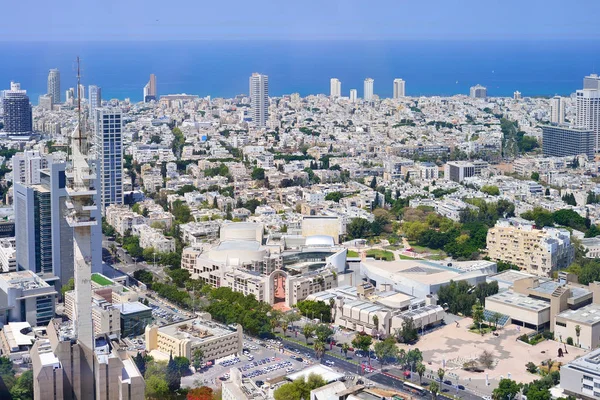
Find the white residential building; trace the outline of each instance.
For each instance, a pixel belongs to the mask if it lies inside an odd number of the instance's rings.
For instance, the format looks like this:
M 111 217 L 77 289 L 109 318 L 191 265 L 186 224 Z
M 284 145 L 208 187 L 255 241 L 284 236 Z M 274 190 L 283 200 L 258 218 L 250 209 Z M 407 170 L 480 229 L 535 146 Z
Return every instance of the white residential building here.
M 330 95 L 332 98 L 336 98 L 341 96 L 341 83 L 339 79 L 335 78 L 331 78 L 330 83 Z
M 371 78 L 367 78 L 364 82 L 364 100 L 367 101 L 372 101 L 373 99 L 373 94 L 374 80 Z
M 405 96 L 405 81 L 402 79 L 398 78 L 393 80 L 393 98 L 396 99 L 400 98 Z
M 556 124 L 561 124 L 565 122 L 565 99 L 559 96 L 556 96 L 551 99 L 550 103 L 551 107 L 550 122 Z
M 96 150 L 99 163 L 98 173 L 100 181 L 100 190 L 102 211 L 111 204 L 123 204 L 123 150 L 122 117 L 120 109 L 98 108 L 95 115 L 95 122 L 94 126 L 95 130 Z
M 249 81 L 249 89 L 251 102 L 252 120 L 255 126 L 260 127 L 265 127 L 268 119 L 269 97 L 269 93 L 268 76 L 257 73 L 253 73 Z

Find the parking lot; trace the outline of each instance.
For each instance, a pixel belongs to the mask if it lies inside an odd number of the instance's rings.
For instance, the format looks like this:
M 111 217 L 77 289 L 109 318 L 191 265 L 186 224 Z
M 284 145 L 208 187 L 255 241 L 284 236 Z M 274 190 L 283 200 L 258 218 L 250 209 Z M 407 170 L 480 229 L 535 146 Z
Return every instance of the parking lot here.
M 274 340 L 263 341 L 247 338 L 244 341 L 244 353 L 238 356 L 230 356 L 224 359 L 216 361 L 215 365 L 203 369 L 192 375 L 183 377 L 181 382 L 183 387 L 190 387 L 206 385 L 213 387 L 219 387 L 221 382 L 229 378 L 231 368 L 239 368 L 244 377 L 260 384 L 270 379 L 298 371 L 315 362 L 310 354 L 299 351 L 294 352 L 281 348 L 279 343 Z

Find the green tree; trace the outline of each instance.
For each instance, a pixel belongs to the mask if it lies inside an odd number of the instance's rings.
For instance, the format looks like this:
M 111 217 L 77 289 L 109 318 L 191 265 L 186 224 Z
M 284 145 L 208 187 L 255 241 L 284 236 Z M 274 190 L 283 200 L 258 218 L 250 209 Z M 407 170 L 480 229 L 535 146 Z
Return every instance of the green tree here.
M 533 374 L 537 373 L 538 368 L 536 364 L 532 362 L 528 362 L 526 365 L 526 367 L 527 371 Z
M 0 376 L 8 388 L 12 387 L 15 383 L 15 373 L 12 362 L 8 357 L 4 356 L 0 356 Z
M 492 395 L 493 400 L 499 400 L 514 399 L 515 395 L 518 393 L 520 389 L 518 384 L 514 381 L 510 379 L 501 379 L 498 386 L 493 392 Z
M 414 371 L 417 365 L 423 361 L 423 356 L 421 351 L 417 348 L 410 350 L 406 353 L 406 361 L 409 366 L 411 371 Z
M 386 361 L 392 359 L 397 358 L 398 350 L 395 339 L 391 336 L 387 336 L 383 341 L 378 341 L 374 346 L 374 351 L 383 369 L 383 367 Z
M 432 381 L 429 386 L 429 389 L 432 395 L 432 399 L 436 399 L 440 389 L 438 382 Z
M 180 388 L 181 380 L 181 376 L 179 366 L 175 360 L 171 355 L 168 362 L 166 370 L 166 375 L 165 377 L 170 391 L 173 392 Z
M 579 340 L 581 332 L 581 328 L 580 325 L 576 325 L 575 328 L 576 335 L 577 339 L 577 346 L 580 347 L 580 342 Z
M 316 354 L 316 358 L 319 359 L 324 355 L 325 351 L 325 343 L 318 339 L 314 342 L 313 348 Z
M 361 218 L 355 218 L 347 225 L 346 230 L 348 238 L 351 239 L 363 238 L 367 236 L 370 232 L 371 228 L 371 224 L 368 220 Z
M 419 381 L 421 385 L 422 382 L 422 377 L 426 371 L 426 367 L 423 363 L 419 363 L 416 367 L 416 371 L 419 376 Z
M 34 400 L 33 385 L 33 374 L 32 370 L 27 370 L 17 378 L 15 385 L 9 390 L 13 400 Z
M 326 343 L 328 340 L 333 334 L 334 333 L 332 329 L 328 326 L 324 324 L 318 324 L 315 330 L 315 335 L 317 336 L 317 340 Z
M 167 382 L 162 376 L 153 375 L 146 378 L 146 389 L 145 394 L 148 399 L 164 399 L 169 397 L 171 393 Z
M 484 319 L 484 309 L 482 305 L 479 301 L 479 299 L 477 299 L 476 303 L 473 305 L 472 312 L 473 325 L 478 328 L 481 329 L 481 324 L 483 323 Z
M 443 379 L 445 374 L 445 370 L 443 368 L 439 368 L 437 372 L 437 374 L 441 383 L 442 381 L 443 383 Z
M 341 352 L 343 352 L 345 357 L 347 357 L 347 354 L 350 348 L 350 345 L 347 343 L 343 343 L 341 347 Z
M 338 191 L 334 191 L 336 192 L 331 192 L 326 195 L 325 200 L 330 200 L 339 203 L 342 197 L 343 199 L 343 194 L 340 192 Z
M 535 181 L 539 181 L 540 177 L 539 173 L 537 172 L 532 172 L 531 177 L 531 179 Z
M 306 340 L 307 345 L 308 343 L 308 339 L 312 336 L 316 329 L 316 326 L 313 324 L 305 324 L 303 327 L 302 332 Z
M 283 385 L 274 391 L 273 395 L 275 400 L 302 400 L 302 392 L 301 388 L 297 383 L 291 382 L 292 383 L 287 383 Z
M 373 177 L 370 184 L 371 189 L 376 189 L 377 185 L 377 181 L 375 176 L 373 176 Z
M 481 192 L 485 193 L 491 196 L 498 196 L 500 193 L 500 191 L 498 187 L 493 185 L 484 185 L 480 190 L 482 191 Z
M 251 178 L 254 180 L 264 180 L 265 178 L 265 171 L 263 168 L 255 167 L 251 173 Z
M 74 290 L 74 278 L 70 278 L 66 285 L 65 283 L 61 288 L 61 292 L 63 299 L 64 297 L 66 292 L 73 290 Z
M 204 353 L 202 349 L 198 347 L 193 350 L 192 356 L 193 364 L 193 365 L 195 369 L 199 369 L 203 361 L 204 357 Z
M 363 332 L 358 332 L 353 339 L 351 343 L 352 343 L 353 347 L 362 351 L 363 352 L 368 353 L 371 345 L 372 343 L 372 337 Z

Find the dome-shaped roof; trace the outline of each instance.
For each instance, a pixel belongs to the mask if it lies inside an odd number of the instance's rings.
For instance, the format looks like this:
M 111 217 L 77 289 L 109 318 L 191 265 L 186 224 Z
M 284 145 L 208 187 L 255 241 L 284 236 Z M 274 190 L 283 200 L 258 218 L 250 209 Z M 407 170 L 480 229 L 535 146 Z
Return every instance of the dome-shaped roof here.
M 333 237 L 326 235 L 314 235 L 306 238 L 305 245 L 308 246 L 317 247 L 321 247 L 334 246 L 335 243 Z

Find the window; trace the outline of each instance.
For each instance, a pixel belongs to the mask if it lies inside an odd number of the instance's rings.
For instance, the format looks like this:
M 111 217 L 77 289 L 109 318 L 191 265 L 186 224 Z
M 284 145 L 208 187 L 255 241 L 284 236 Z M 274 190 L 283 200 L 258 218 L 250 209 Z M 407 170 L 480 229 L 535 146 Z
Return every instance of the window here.
M 589 390 L 593 390 L 593 387 L 589 385 L 583 384 L 583 388 Z

